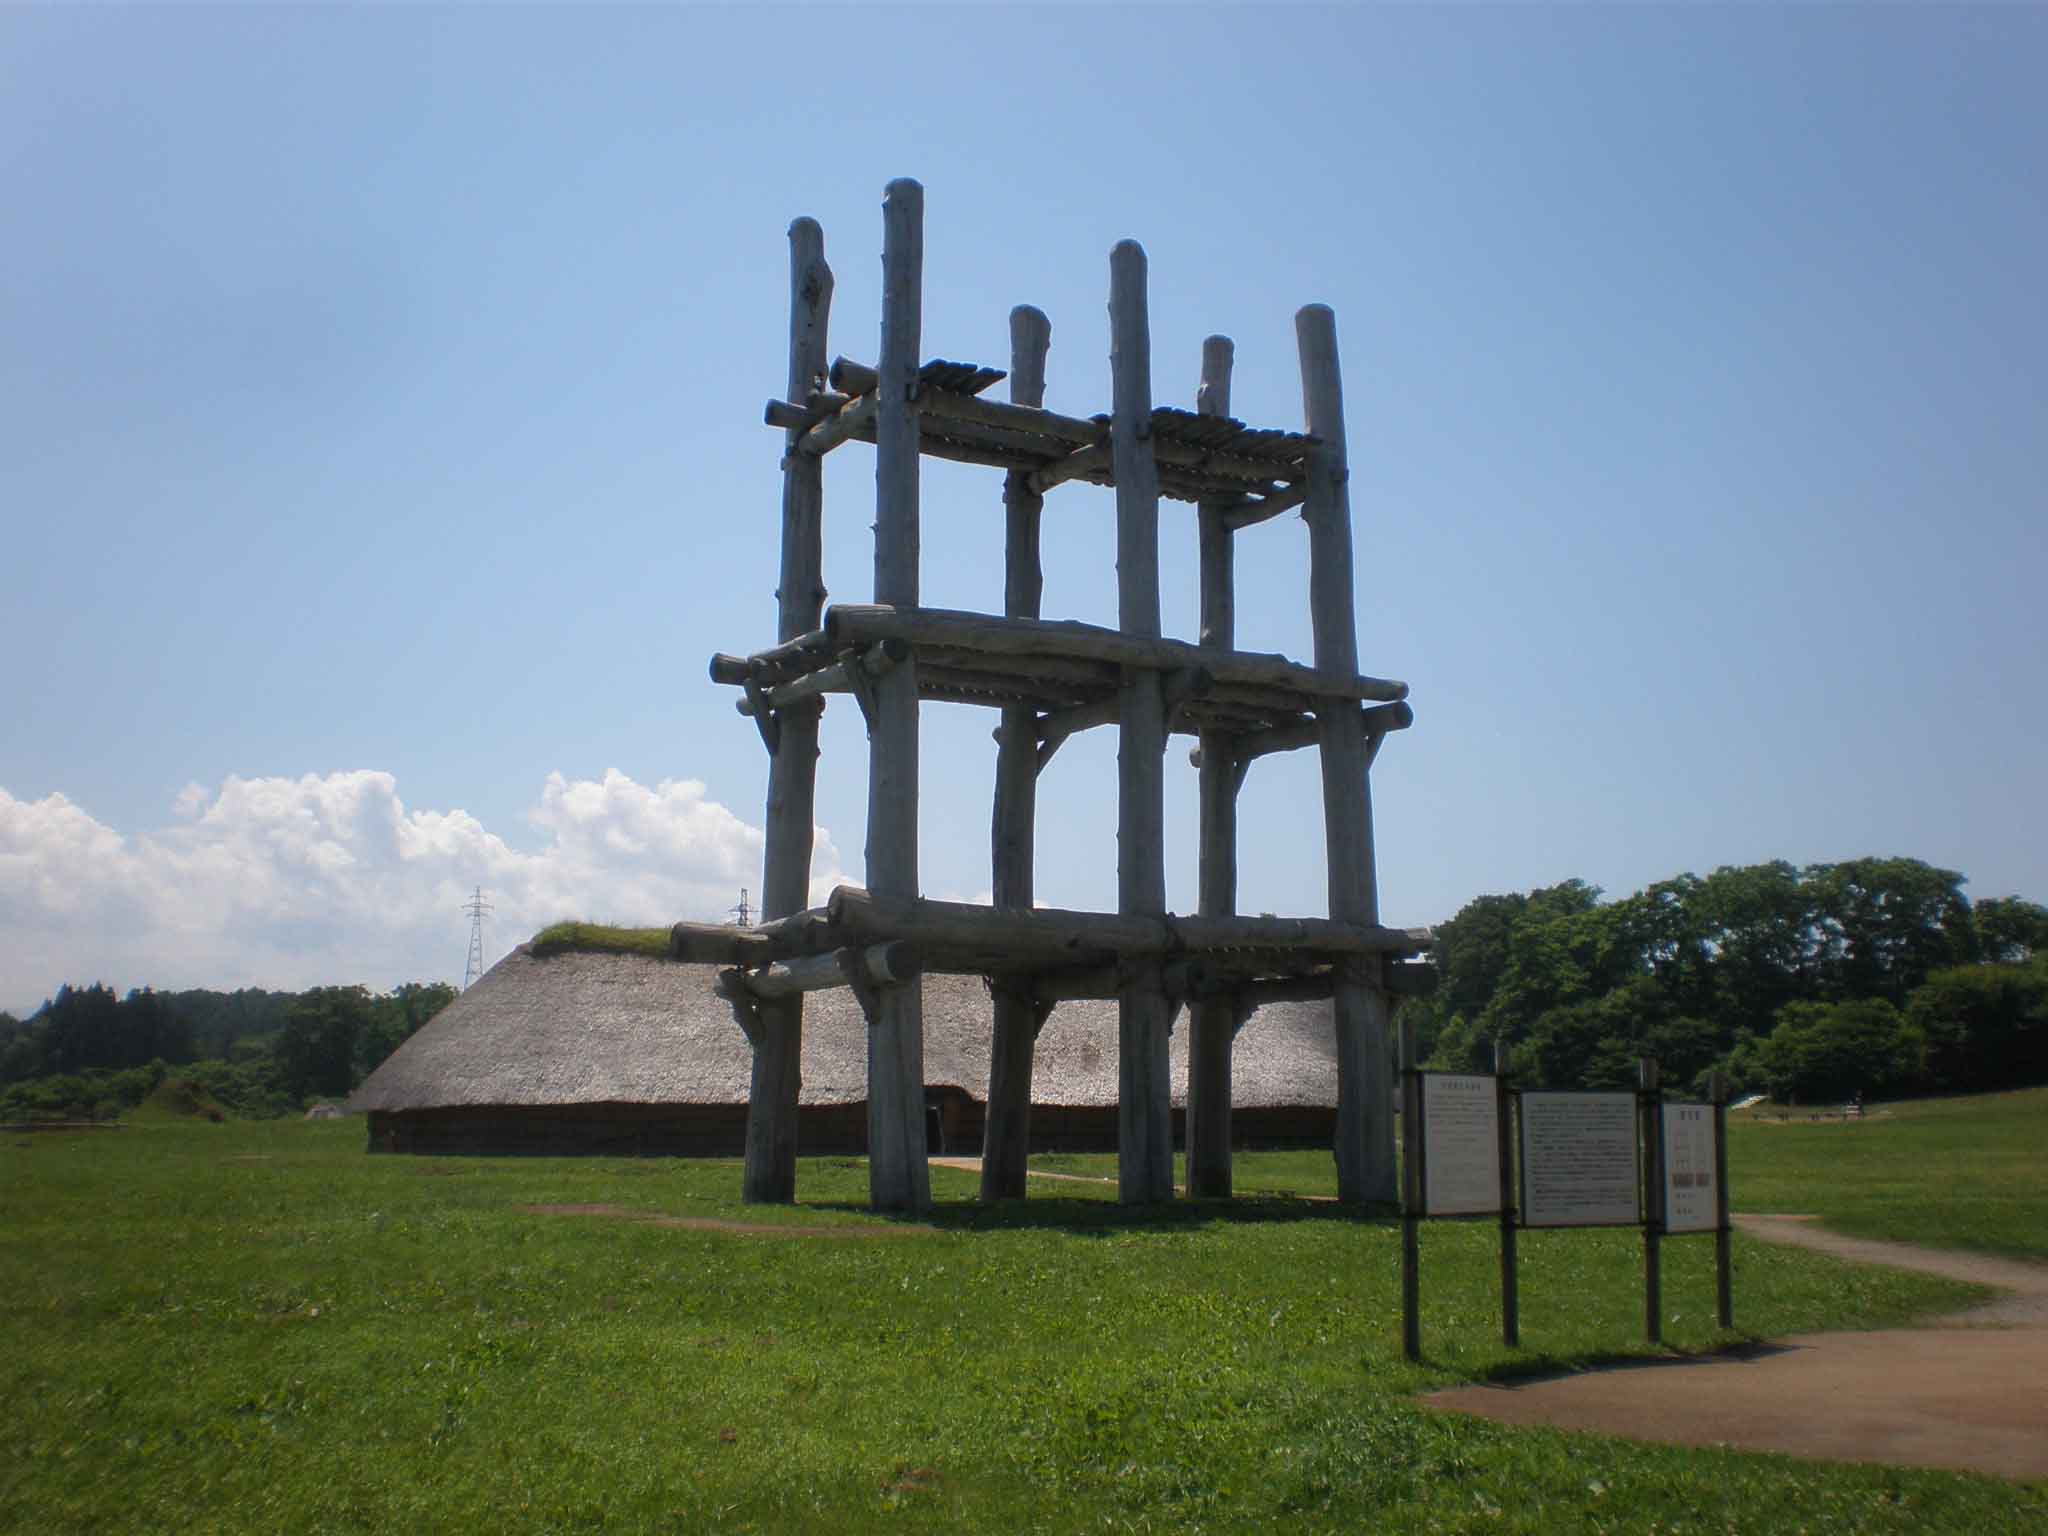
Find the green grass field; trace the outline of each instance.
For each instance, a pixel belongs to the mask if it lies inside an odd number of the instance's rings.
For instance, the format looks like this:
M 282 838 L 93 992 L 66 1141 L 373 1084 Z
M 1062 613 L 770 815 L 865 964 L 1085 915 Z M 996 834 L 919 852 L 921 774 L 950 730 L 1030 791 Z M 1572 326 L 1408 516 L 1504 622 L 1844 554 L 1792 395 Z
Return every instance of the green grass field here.
M 1436 1223 L 1424 1233 L 1426 1364 L 1400 1360 L 1397 1226 L 1279 1197 L 1128 1217 L 1101 1186 L 1067 1185 L 1018 1207 L 977 1208 L 973 1176 L 934 1169 L 935 1219 L 916 1228 L 867 1216 L 862 1164 L 807 1160 L 795 1210 L 741 1207 L 734 1163 L 368 1158 L 360 1122 L 156 1124 L 97 1134 L 9 1136 L 0 1150 L 0 1531 L 1252 1531 L 2004 1531 L 2048 1521 L 2048 1489 L 1947 1474 L 1839 1467 L 1520 1430 L 1424 1413 L 1410 1398 L 1424 1387 L 1639 1351 L 1639 1243 L 1633 1233 L 1530 1233 L 1523 1241 L 1523 1352 L 1498 1346 L 1493 1234 L 1483 1225 Z M 1972 1299 L 1968 1289 L 1739 1242 L 1737 1320 L 1750 1332 L 1878 1326 Z M 1666 1244 L 1667 1339 L 1682 1350 L 1714 1347 L 1710 1241 Z M 1794 1131 L 1745 1131 L 1741 1179 L 1798 1188 Z M 1280 1153 L 1241 1164 L 1243 1190 L 1299 1188 L 1326 1159 Z M 772 1230 L 747 1233 L 524 1208 L 580 1204 Z
M 1815 1213 L 1844 1233 L 2048 1260 L 2048 1088 L 1977 1097 L 1880 1105 L 1862 1120 L 1812 1120 L 1809 1112 L 1768 1107 L 1730 1116 L 1730 1184 L 1739 1210 Z

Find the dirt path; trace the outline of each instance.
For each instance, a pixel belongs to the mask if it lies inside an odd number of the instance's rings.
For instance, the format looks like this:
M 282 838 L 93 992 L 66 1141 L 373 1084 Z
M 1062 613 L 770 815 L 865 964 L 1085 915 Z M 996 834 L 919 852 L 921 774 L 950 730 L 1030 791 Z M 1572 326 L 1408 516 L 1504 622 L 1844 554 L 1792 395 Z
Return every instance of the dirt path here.
M 2005 1289 L 2007 1297 L 1916 1329 L 1798 1336 L 1711 1357 L 1639 1363 L 1525 1382 L 1451 1389 L 1423 1399 L 1430 1408 L 1478 1414 L 1509 1424 L 1545 1426 L 1687 1445 L 1724 1445 L 1821 1459 L 1946 1468 L 2027 1480 L 2048 1479 L 2048 1266 L 1846 1237 L 1823 1230 L 1809 1216 L 1737 1216 L 1738 1228 L 1759 1239 L 1807 1247 L 1852 1261 L 1887 1265 Z

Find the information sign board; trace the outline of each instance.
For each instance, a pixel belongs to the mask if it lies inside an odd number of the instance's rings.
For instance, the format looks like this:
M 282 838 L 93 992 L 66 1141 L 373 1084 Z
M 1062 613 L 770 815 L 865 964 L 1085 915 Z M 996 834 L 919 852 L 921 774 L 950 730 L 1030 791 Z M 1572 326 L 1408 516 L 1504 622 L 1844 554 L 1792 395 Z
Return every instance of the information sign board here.
M 1639 1222 L 1637 1104 L 1633 1093 L 1526 1091 L 1519 1095 L 1523 1223 L 1532 1227 L 1566 1227 L 1635 1224 Z
M 1495 1078 L 1485 1074 L 1422 1073 L 1422 1115 L 1424 1194 L 1424 1213 L 1430 1216 L 1493 1214 L 1501 1209 L 1498 1097 Z
M 1693 1232 L 1719 1229 L 1719 1203 L 1715 1180 L 1714 1111 L 1710 1104 L 1673 1102 L 1663 1106 L 1663 1156 L 1665 1183 L 1665 1230 L 1669 1232 Z

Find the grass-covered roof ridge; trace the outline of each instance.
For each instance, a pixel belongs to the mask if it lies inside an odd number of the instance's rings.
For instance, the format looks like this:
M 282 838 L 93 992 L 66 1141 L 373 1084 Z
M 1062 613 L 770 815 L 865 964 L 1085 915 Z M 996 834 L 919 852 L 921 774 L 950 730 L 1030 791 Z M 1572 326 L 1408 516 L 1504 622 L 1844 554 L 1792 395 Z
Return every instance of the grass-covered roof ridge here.
M 661 959 L 670 959 L 670 931 L 666 928 L 632 928 L 566 920 L 546 927 L 530 941 L 530 952 L 537 958 L 568 952 L 632 954 Z

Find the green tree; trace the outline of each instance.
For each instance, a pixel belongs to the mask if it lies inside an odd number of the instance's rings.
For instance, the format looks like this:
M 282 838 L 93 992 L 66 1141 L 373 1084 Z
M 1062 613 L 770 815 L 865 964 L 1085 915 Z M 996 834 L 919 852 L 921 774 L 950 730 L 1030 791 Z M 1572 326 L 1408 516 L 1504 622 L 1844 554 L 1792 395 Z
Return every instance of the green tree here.
M 1529 897 L 1516 895 L 1482 895 L 1467 903 L 1453 918 L 1434 927 L 1434 958 L 1442 979 L 1433 998 L 1447 1018 L 1458 1014 L 1474 1019 L 1485 1010 L 1508 967 L 1512 931 L 1528 905 Z
M 445 982 L 427 983 L 406 983 L 372 1002 L 369 1022 L 356 1043 L 355 1081 L 360 1082 L 416 1031 L 456 998 L 457 990 Z
M 1712 997 L 1707 1009 L 1720 1033 L 1731 1042 L 1744 1030 L 1765 1034 L 1785 1003 L 1819 997 L 1821 939 L 1817 932 L 1814 896 L 1795 867 L 1783 860 L 1758 865 L 1719 867 L 1691 892 L 1687 902 L 1711 951 Z
M 1682 1010 L 1681 999 L 1658 977 L 1642 974 L 1598 996 L 1546 1012 L 1535 1024 L 1513 1058 L 1517 1077 L 1536 1087 L 1632 1088 L 1637 1080 L 1640 1059 L 1655 1058 L 1666 1081 L 1681 1085 L 1712 1064 L 1722 1046 L 1711 1024 Z
M 1984 964 L 1946 968 L 1933 972 L 1909 998 L 1905 1016 L 1926 1038 L 1929 1086 L 1947 1092 L 1979 1092 L 2048 1082 L 2048 955 L 2024 965 Z
M 1597 888 L 1573 880 L 1531 893 L 1528 904 L 1510 931 L 1507 965 L 1477 1025 L 1482 1036 L 1520 1042 L 1546 1012 L 1574 1003 L 1595 999 L 1648 968 L 1646 912 L 1639 897 L 1601 907 Z
M 285 1091 L 293 1097 L 346 1094 L 354 1085 L 357 1042 L 371 1024 L 371 998 L 364 986 L 319 987 L 300 995 L 289 1009 L 274 1052 Z
M 1899 1004 L 1934 968 L 1975 960 L 1978 940 L 1960 874 L 1907 858 L 1865 859 L 1810 867 L 1805 876 L 1814 889 L 1821 930 L 1827 942 L 1826 967 L 1833 995 L 1845 998 L 1882 997 Z
M 65 984 L 38 1015 L 44 1038 L 45 1072 L 71 1076 L 92 1068 L 121 1065 L 119 1001 L 113 991 L 101 983 L 80 990 Z
M 2031 958 L 2048 955 L 2048 907 L 2013 896 L 1988 899 L 1975 903 L 1972 913 L 1982 958 L 1987 961 L 2010 964 L 2023 963 Z
M 1757 1056 L 1773 1098 L 1811 1103 L 1845 1100 L 1857 1095 L 1882 1096 L 1914 1091 L 1922 1081 L 1926 1051 L 1925 1037 L 1883 998 L 1861 998 L 1832 1003 L 1792 1003 L 1782 1009 L 1775 1030 L 1757 1046 Z
M 153 1061 L 182 1064 L 195 1060 L 197 1053 L 189 1023 L 179 1015 L 163 996 L 146 987 L 130 991 L 120 1005 L 119 1033 L 122 1041 L 122 1061 L 109 1065 L 136 1066 Z

